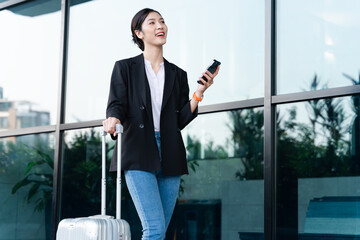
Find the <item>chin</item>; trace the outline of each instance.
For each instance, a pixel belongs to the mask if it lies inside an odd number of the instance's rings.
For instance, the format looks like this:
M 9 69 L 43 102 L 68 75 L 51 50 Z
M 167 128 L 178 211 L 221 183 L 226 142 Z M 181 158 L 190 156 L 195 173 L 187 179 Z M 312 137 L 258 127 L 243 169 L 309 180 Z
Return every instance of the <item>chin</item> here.
M 166 39 L 165 41 L 159 44 L 159 46 L 162 46 L 166 44 Z

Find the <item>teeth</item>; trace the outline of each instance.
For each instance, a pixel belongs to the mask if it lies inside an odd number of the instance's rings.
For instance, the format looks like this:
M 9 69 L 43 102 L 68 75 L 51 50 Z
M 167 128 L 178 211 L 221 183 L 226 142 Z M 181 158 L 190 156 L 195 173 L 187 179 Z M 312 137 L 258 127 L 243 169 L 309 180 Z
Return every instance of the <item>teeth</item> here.
M 160 33 L 155 36 L 163 36 L 164 34 L 165 33 Z

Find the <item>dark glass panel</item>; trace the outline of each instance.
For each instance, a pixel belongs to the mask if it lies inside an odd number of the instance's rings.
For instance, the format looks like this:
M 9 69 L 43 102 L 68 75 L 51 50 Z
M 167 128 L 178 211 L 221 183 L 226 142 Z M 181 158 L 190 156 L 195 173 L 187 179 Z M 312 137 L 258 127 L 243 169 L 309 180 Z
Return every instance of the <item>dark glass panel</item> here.
M 263 143 L 263 109 L 250 109 L 203 115 L 198 116 L 182 133 L 188 154 L 188 163 L 190 174 L 182 177 L 179 200 L 168 233 L 169 239 L 173 239 L 174 235 L 179 239 L 249 239 L 263 236 L 264 212 Z
M 282 105 L 278 106 L 277 131 L 277 203 L 276 207 L 277 219 L 277 239 L 358 239 L 360 235 L 360 200 L 359 196 L 360 190 L 360 138 L 359 134 L 360 120 L 359 96 L 325 99 Z
M 65 131 L 65 139 L 63 161 L 63 176 L 62 203 L 60 217 L 61 219 L 79 217 L 85 217 L 93 215 L 97 215 L 101 213 L 101 146 L 101 135 L 100 137 L 101 128 L 94 128 L 90 129 Z M 133 239 L 141 239 L 141 224 L 127 189 L 124 178 L 122 181 L 122 212 L 121 217 L 130 223 Z M 107 171 L 107 192 L 106 210 L 107 215 L 116 216 L 116 173 Z M 106 151 L 107 159 L 107 170 L 109 169 L 110 163 L 115 141 L 114 141 L 107 135 Z
M 0 139 L 0 203 L 2 207 L 0 209 L 0 239 L 37 239 L 50 240 L 52 208 L 51 210 L 53 179 L 54 134 L 39 134 L 16 137 L 12 137 Z
M 183 176 L 177 205 L 167 233 L 167 239 L 187 239 L 191 236 L 195 236 L 199 239 L 233 239 L 240 236 L 252 236 L 262 234 L 263 230 L 263 159 L 262 155 L 263 135 L 263 111 L 259 109 L 246 110 L 205 115 L 201 115 L 195 120 L 182 132 L 188 152 L 188 164 L 191 175 Z M 99 134 L 99 128 L 85 130 L 67 131 L 65 137 L 62 207 L 61 218 L 95 215 L 100 213 L 101 141 Z M 125 184 L 123 184 L 122 217 L 130 223 L 133 239 L 141 239 L 141 225 Z M 108 209 L 107 214 L 115 215 L 115 177 L 114 173 L 108 173 Z M 108 138 L 108 167 L 110 162 L 114 142 Z M 223 124 L 218 124 L 216 128 L 206 123 L 219 121 Z

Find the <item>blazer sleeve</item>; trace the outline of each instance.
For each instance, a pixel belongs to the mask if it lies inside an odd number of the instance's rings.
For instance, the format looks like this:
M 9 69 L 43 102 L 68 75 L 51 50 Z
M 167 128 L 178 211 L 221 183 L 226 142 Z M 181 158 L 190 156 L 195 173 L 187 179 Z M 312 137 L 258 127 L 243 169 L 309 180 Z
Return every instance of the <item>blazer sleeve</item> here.
M 178 121 L 179 125 L 179 129 L 181 130 L 187 126 L 193 119 L 197 117 L 198 113 L 198 106 L 192 114 L 191 110 L 191 106 L 190 104 L 191 98 L 189 101 L 189 88 L 188 84 L 187 73 L 184 71 L 182 71 L 181 82 L 181 105 L 180 103 L 181 108 L 179 111 L 179 117 Z
M 124 70 L 125 70 L 121 62 L 119 61 L 115 63 L 112 74 L 111 79 L 109 94 L 107 107 L 106 114 L 106 118 L 110 117 L 114 117 L 120 120 L 121 124 L 123 124 L 126 118 L 127 114 L 127 103 L 128 105 L 127 98 L 127 77 Z

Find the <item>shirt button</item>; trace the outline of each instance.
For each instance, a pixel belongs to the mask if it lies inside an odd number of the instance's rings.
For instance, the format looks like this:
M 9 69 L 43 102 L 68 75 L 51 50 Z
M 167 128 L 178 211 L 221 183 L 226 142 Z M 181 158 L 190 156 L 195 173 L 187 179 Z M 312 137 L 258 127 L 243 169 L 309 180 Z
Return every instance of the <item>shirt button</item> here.
M 144 128 L 144 125 L 142 124 L 139 125 L 140 128 Z
M 144 110 L 146 108 L 144 106 L 140 106 L 140 110 Z

